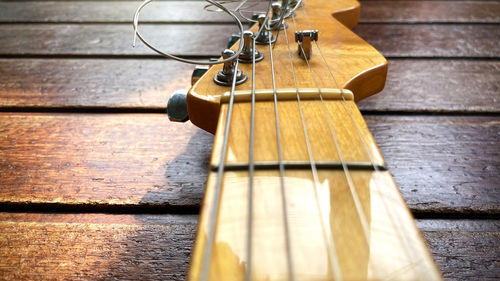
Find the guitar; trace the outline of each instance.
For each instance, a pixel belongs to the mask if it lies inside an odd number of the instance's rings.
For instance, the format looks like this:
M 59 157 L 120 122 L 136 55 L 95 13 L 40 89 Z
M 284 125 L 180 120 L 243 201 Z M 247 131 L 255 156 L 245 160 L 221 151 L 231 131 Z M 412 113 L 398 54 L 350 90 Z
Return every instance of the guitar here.
M 287 28 L 262 34 L 267 28 L 252 27 L 253 34 L 261 34 L 260 42 L 248 32 L 246 50 L 250 49 L 250 63 L 231 61 L 222 66 L 211 67 L 189 90 L 186 101 L 190 121 L 199 127 L 215 134 L 215 138 L 206 190 L 188 276 L 188 280 L 441 280 L 441 276 L 413 220 L 355 103 L 383 89 L 388 66 L 383 56 L 349 29 L 357 24 L 359 5 L 355 0 L 309 0 L 285 20 Z M 225 51 L 224 58 L 230 57 L 235 52 Z M 220 85 L 223 78 L 228 78 L 226 85 Z

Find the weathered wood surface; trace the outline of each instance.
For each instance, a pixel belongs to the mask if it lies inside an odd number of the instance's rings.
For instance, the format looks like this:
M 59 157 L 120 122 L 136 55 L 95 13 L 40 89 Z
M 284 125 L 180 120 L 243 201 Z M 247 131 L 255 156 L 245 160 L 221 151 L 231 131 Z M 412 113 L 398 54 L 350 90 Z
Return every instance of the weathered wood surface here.
M 499 147 L 499 28 L 498 1 L 394 1 L 366 0 L 362 2 L 361 24 L 355 31 L 391 59 L 388 82 L 384 92 L 359 104 L 363 111 L 376 114 L 365 117 L 403 193 L 414 213 L 421 217 L 474 217 L 486 213 L 498 219 Z M 82 211 L 137 212 L 196 212 L 202 194 L 212 137 L 188 124 L 171 124 L 161 115 L 61 114 L 6 114 L 0 116 L 0 187 L 1 209 L 5 211 L 26 210 L 78 212 Z M 120 108 L 128 111 L 157 112 L 164 107 L 171 90 L 187 86 L 191 67 L 162 60 L 142 58 L 153 55 L 143 47 L 131 48 L 132 32 L 128 7 L 136 6 L 139 2 L 129 1 L 1 1 L 0 7 L 0 56 L 12 58 L 0 59 L 0 106 L 3 111 L 72 110 L 67 108 Z M 184 280 L 197 217 L 192 215 L 44 215 L 5 213 L 0 216 L 0 275 L 8 280 L 32 279 L 59 280 L 65 279 L 150 280 Z M 499 225 L 497 220 L 434 220 L 416 220 L 447 280 L 496 280 L 500 277 L 498 255 Z M 172 29 L 215 32 L 187 40 L 169 49 L 184 55 L 218 56 L 232 30 L 227 20 L 218 21 L 226 24 L 193 25 L 189 14 L 161 13 L 152 10 L 143 19 L 166 24 L 144 25 L 145 32 L 159 27 L 159 41 L 177 34 Z M 404 114 L 452 112 L 455 117 Z M 105 3 L 116 8 L 98 11 L 94 8 Z M 460 117 L 462 113 L 468 115 L 488 113 L 490 117 Z M 214 19 L 193 13 L 198 18 L 208 22 Z M 78 59 L 86 56 L 103 57 L 96 59 Z M 181 6 L 200 5 L 183 1 Z M 399 115 L 382 115 L 385 110 Z M 28 24 L 32 23 L 51 22 L 56 24 Z
M 2 24 L 0 28 L 0 56 L 43 55 L 71 56 L 75 55 L 84 56 L 118 55 L 123 56 L 158 56 L 142 44 L 138 44 L 136 48 L 131 47 L 133 31 L 130 25 L 118 24 L 97 25 L 93 24 Z M 500 53 L 500 45 L 498 41 L 500 30 L 496 24 L 468 25 L 440 24 L 397 25 L 391 24 L 371 24 L 367 23 L 358 25 L 354 30 L 357 34 L 367 41 L 387 57 L 497 57 Z M 237 32 L 237 27 L 230 25 L 206 24 L 201 25 L 179 24 L 170 24 L 160 25 L 144 24 L 141 28 L 144 36 L 151 39 L 151 43 L 159 48 L 176 54 L 190 56 L 218 56 L 232 33 Z M 163 40 L 166 38 L 175 38 L 175 40 Z
M 0 164 L 2 183 L 0 190 L 0 203 L 48 203 L 78 205 L 82 208 L 104 208 L 108 205 L 149 208 L 197 208 L 202 197 L 212 140 L 212 136 L 188 124 L 172 124 L 162 115 L 126 114 L 117 115 L 97 114 L 16 114 L 6 113 L 1 115 Z M 434 212 L 500 214 L 500 195 L 498 185 L 500 181 L 500 141 L 499 137 L 500 123 L 497 117 L 367 116 L 365 118 L 410 208 L 417 213 L 429 213 Z
M 468 23 L 472 22 L 479 23 L 500 23 L 500 3 L 492 1 L 363 1 L 359 22 L 394 22 L 415 23 L 430 22 L 435 23 L 439 22 L 456 23 L 461 22 Z M 27 6 L 22 2 L 13 1 L 0 3 L 0 23 L 49 23 L 53 22 L 90 23 L 131 23 L 133 14 L 138 6 L 138 1 L 104 1 L 94 2 L 90 5 L 83 1 L 34 1 Z M 207 3 L 203 1 L 157 1 L 151 3 L 141 14 L 141 21 L 146 22 L 198 23 L 203 22 L 232 23 L 231 17 L 223 13 L 206 12 L 202 9 Z M 418 9 L 419 13 L 415 13 Z
M 361 110 L 387 112 L 391 111 L 414 112 L 452 112 L 461 113 L 500 112 L 500 61 L 455 60 L 440 59 L 436 60 L 398 59 L 389 61 L 389 70 L 385 88 L 382 92 L 365 100 L 361 101 L 358 105 Z
M 167 60 L 145 59 L 118 59 L 114 60 L 94 59 L 24 59 L 20 60 L 8 59 L 0 59 L 0 107 L 24 110 L 28 108 L 91 108 L 95 107 L 110 108 L 149 109 L 164 110 L 169 97 L 176 89 L 189 88 L 192 66 Z M 384 91 L 359 103 L 361 111 L 434 112 L 500 112 L 500 62 L 496 61 L 394 59 L 389 61 L 389 70 L 388 79 Z
M 81 214 L 74 215 L 50 214 L 0 213 L 0 273 L 4 280 L 35 279 L 42 280 L 184 280 L 197 222 L 197 215 L 123 215 Z M 500 226 L 497 221 L 485 220 L 480 221 L 468 220 L 416 220 L 446 278 L 450 280 L 495 280 L 500 275 L 498 261 L 500 237 L 497 231 Z

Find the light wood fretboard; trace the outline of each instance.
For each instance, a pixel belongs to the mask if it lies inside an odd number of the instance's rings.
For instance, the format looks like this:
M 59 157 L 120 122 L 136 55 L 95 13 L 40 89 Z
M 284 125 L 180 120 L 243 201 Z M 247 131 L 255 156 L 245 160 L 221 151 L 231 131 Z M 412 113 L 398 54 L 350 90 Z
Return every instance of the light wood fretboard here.
M 275 46 L 258 46 L 265 59 L 255 65 L 255 72 L 250 64 L 240 64 L 239 68 L 248 75 L 249 81 L 237 87 L 234 93 L 231 88 L 215 85 L 212 79 L 221 67 L 213 67 L 190 90 L 187 100 L 190 120 L 201 128 L 216 133 L 209 175 L 188 280 L 402 280 L 440 280 L 441 276 L 412 218 L 356 105 L 356 101 L 383 89 L 388 63 L 377 51 L 348 29 L 356 23 L 359 6 L 354 0 L 309 0 L 297 11 L 294 19 L 287 19 L 288 30 L 281 31 Z M 312 45 L 313 54 L 307 62 L 297 54 L 297 46 L 294 42 L 294 30 L 318 29 L 320 42 Z M 250 102 L 253 92 L 255 103 Z

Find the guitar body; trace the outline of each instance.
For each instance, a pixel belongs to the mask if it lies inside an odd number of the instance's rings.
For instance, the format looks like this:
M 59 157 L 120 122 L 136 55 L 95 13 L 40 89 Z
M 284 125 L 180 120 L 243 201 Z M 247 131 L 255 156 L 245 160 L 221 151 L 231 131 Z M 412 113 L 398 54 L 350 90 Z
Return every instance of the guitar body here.
M 286 20 L 288 29 L 280 32 L 275 46 L 262 45 L 257 47 L 264 55 L 264 60 L 255 64 L 255 73 L 251 64 L 239 64 L 238 68 L 248 75 L 248 81 L 233 89 L 215 84 L 212 79 L 221 67 L 212 67 L 189 91 L 187 101 L 190 120 L 199 127 L 216 134 L 209 175 L 188 280 L 440 280 L 441 276 L 413 220 L 355 103 L 355 102 L 383 90 L 388 63 L 378 52 L 349 29 L 356 24 L 360 5 L 355 1 L 310 0 L 295 12 L 295 18 Z M 301 58 L 294 36 L 295 30 L 319 30 L 319 41 L 312 44 L 312 56 L 307 60 Z

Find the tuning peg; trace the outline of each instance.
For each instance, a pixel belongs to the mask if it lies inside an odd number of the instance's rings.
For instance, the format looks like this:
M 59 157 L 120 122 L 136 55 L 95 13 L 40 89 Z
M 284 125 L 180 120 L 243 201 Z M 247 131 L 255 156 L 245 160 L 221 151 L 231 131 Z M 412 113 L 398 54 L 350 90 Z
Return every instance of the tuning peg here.
M 224 86 L 232 86 L 233 79 L 236 70 L 236 78 L 235 85 L 239 85 L 247 81 L 247 75 L 240 70 L 235 68 L 235 64 L 236 60 L 234 58 L 233 60 L 225 62 L 222 69 L 214 77 L 214 82 L 219 85 Z M 222 58 L 227 59 L 235 55 L 237 53 L 233 50 L 229 49 L 225 49 L 222 53 Z
M 187 104 L 186 99 L 188 90 L 178 90 L 169 98 L 166 111 L 170 121 L 175 122 L 185 122 L 189 120 L 187 108 Z
M 232 34 L 228 41 L 227 48 L 230 49 L 240 38 L 241 37 L 240 34 Z
M 201 65 L 199 66 L 195 66 L 195 67 L 192 73 L 191 81 L 191 85 L 193 85 L 208 71 L 209 67 L 210 66 Z
M 268 31 L 266 27 L 262 28 L 262 27 L 265 23 L 266 15 L 262 14 L 258 16 L 259 29 L 263 28 L 262 29 L 259 35 L 256 39 L 256 44 L 263 45 L 269 44 L 270 39 L 271 39 L 271 43 L 274 43 L 276 41 L 276 37 L 271 33 Z

